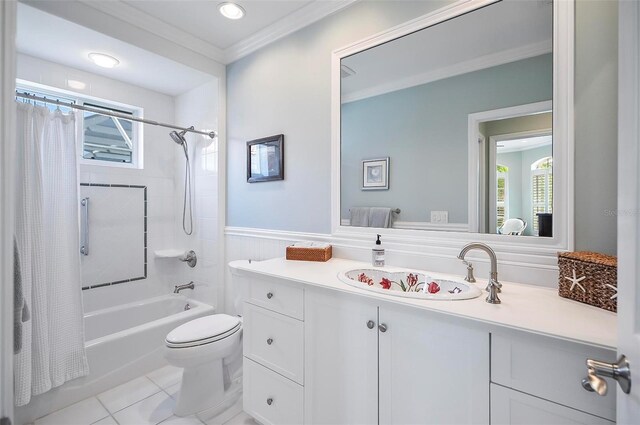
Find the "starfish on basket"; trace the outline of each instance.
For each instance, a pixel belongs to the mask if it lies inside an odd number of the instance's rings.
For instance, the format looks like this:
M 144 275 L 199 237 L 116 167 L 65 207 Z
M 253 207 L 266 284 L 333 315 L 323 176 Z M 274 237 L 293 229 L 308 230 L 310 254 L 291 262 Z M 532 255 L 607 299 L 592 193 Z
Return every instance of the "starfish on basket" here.
M 586 291 L 584 287 L 578 282 L 580 282 L 585 279 L 586 279 L 586 275 L 579 278 L 577 278 L 575 269 L 573 269 L 573 276 L 572 278 L 568 277 L 565 276 L 564 278 L 572 282 L 572 284 L 569 291 L 573 291 L 574 287 L 577 286 L 584 292 L 586 293 Z

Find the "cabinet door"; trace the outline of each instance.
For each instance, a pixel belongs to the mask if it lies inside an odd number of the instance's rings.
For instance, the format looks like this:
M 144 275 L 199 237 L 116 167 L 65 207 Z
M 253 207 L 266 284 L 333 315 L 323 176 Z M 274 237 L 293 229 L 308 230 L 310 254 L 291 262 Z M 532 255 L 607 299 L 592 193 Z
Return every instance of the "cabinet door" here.
M 376 424 L 378 420 L 378 354 L 377 306 L 365 299 L 339 293 L 310 288 L 305 291 L 305 424 Z M 372 329 L 367 326 L 367 321 L 373 321 Z
M 530 425 L 573 425 L 577 424 L 596 425 L 613 425 L 614 422 L 564 406 L 495 384 L 491 384 L 491 424 Z
M 379 323 L 386 326 L 386 331 L 379 334 L 380 424 L 485 424 L 489 422 L 489 333 L 452 323 L 421 311 L 381 306 L 379 312 Z

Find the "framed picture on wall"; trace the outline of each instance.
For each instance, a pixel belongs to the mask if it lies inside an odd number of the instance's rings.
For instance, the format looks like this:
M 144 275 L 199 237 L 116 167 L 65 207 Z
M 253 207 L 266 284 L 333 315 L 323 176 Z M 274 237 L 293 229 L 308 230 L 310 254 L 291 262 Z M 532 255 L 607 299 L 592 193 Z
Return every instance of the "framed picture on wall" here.
M 279 180 L 284 180 L 284 134 L 248 141 L 247 144 L 247 182 L 252 183 Z
M 389 157 L 384 158 L 362 160 L 362 174 L 363 172 L 362 190 L 389 190 Z

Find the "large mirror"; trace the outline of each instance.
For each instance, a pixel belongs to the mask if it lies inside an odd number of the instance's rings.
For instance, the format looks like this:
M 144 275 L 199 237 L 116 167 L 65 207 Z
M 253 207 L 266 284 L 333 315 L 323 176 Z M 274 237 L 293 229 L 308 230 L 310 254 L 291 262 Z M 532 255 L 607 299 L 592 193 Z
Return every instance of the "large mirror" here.
M 553 59 L 553 2 L 546 0 L 503 0 L 340 59 L 340 225 L 356 227 L 385 227 L 547 237 L 553 236 L 554 140 L 553 121 L 554 66 Z

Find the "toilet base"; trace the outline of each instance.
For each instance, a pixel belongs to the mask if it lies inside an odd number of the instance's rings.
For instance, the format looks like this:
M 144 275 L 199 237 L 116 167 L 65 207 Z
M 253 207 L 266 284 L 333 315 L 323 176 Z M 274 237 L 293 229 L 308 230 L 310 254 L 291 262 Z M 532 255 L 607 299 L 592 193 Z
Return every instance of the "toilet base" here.
M 218 404 L 198 413 L 197 416 L 200 420 L 206 423 L 225 423 L 242 412 L 243 407 L 242 392 L 242 383 L 236 383 L 226 390 L 223 400 Z
M 185 368 L 183 374 L 182 382 L 176 406 L 174 412 L 176 416 L 189 416 L 210 408 L 224 401 L 223 360 L 219 359 L 201 365 Z

